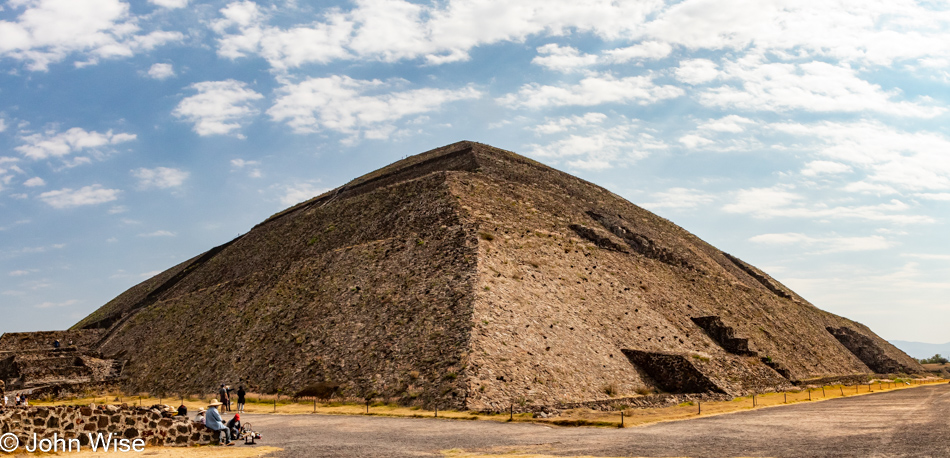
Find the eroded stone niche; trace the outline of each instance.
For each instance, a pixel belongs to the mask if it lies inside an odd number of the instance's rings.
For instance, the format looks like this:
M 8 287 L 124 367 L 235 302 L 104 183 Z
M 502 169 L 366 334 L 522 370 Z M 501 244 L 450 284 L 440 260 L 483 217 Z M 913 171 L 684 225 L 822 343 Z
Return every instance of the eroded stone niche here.
M 903 372 L 909 372 L 912 370 L 906 367 L 897 361 L 889 357 L 872 339 L 849 328 L 845 327 L 836 328 L 832 327 L 826 327 L 827 331 L 833 335 L 838 341 L 857 357 L 875 373 L 883 374 Z
M 622 349 L 622 351 L 633 364 L 642 370 L 664 391 L 672 393 L 726 393 L 721 389 L 692 364 L 688 355 L 644 351 L 629 349 Z

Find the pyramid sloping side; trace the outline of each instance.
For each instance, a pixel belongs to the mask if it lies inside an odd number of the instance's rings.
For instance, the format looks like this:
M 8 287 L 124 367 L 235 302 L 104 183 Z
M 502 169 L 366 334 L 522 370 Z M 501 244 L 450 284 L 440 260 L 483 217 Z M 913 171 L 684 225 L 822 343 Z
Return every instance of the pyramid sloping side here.
M 874 372 L 825 328 L 846 327 L 864 335 L 905 370 L 920 370 L 916 362 L 860 324 L 820 310 L 762 272 L 722 252 L 675 225 L 599 187 L 553 169 L 481 147 L 478 162 L 482 173 L 454 175 L 453 189 L 479 229 L 479 258 L 472 344 L 471 405 L 477 408 L 498 408 L 511 399 L 524 399 L 541 404 L 582 401 L 657 389 L 657 383 L 623 356 L 621 349 L 682 353 L 699 359 L 724 360 L 722 374 L 709 374 L 713 379 L 737 379 L 731 371 L 741 365 L 751 365 L 747 373 L 775 372 L 762 363 L 764 358 L 794 381 Z M 728 351 L 690 318 L 717 315 L 739 338 L 746 339 L 751 353 L 738 355 Z M 732 392 L 767 389 L 754 380 L 733 380 Z
M 639 352 L 671 354 L 688 361 L 723 392 L 763 391 L 793 381 L 868 373 L 867 356 L 887 359 L 885 366 L 918 370 L 917 363 L 861 325 L 818 309 L 760 270 L 720 251 L 677 226 L 597 186 L 515 154 L 476 143 L 461 142 L 399 161 L 273 216 L 244 235 L 134 287 L 79 323 L 89 327 L 107 327 L 100 349 L 105 355 L 128 359 L 129 388 L 154 392 L 207 391 L 220 382 L 243 383 L 255 390 L 292 392 L 318 382 L 338 383 L 349 396 L 380 395 L 447 407 L 499 409 L 519 399 L 542 404 L 579 402 L 660 389 L 664 384 L 624 355 Z M 692 318 L 713 317 L 718 329 L 703 329 Z M 847 348 L 845 344 L 871 346 L 873 351 Z
M 447 190 L 444 173 L 436 173 L 321 205 L 310 206 L 256 227 L 182 278 L 152 304 L 131 315 L 100 349 L 105 354 L 127 358 L 126 372 L 131 389 L 159 392 L 207 392 L 219 382 L 241 383 L 255 390 L 290 393 L 318 382 L 339 383 L 347 396 L 371 394 L 444 401 L 446 407 L 464 402 L 463 382 L 457 376 L 464 364 L 471 318 L 471 286 L 475 278 L 475 232 L 460 219 L 457 201 Z

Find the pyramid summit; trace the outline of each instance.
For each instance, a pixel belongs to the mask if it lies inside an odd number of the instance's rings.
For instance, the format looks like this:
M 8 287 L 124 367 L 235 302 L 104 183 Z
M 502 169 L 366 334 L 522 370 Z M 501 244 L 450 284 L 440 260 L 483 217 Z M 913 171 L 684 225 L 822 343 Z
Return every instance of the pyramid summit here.
M 338 384 L 347 396 L 383 396 L 431 406 L 501 411 L 514 400 L 540 405 L 590 402 L 650 392 L 743 394 L 785 388 L 810 381 L 923 370 L 917 362 L 858 323 L 819 309 L 762 271 L 706 243 L 685 230 L 600 187 L 511 152 L 472 142 L 461 142 L 404 159 L 269 217 L 242 236 L 171 268 L 129 289 L 76 324 L 70 332 L 96 333 L 89 346 L 107 360 L 122 361 L 125 388 L 156 393 L 210 391 L 218 380 L 240 381 L 255 390 L 293 392 L 318 383 Z

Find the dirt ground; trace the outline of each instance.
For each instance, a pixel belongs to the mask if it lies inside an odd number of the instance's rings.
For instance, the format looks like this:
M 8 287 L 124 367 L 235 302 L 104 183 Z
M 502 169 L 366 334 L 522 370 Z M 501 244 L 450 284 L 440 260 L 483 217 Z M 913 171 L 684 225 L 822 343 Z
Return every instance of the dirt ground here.
M 791 405 L 629 428 L 567 428 L 540 424 L 484 422 L 351 416 L 310 415 L 304 416 L 252 415 L 248 420 L 265 433 L 266 443 L 280 445 L 284 450 L 273 454 L 279 457 L 393 456 L 448 456 L 461 457 L 490 456 L 692 456 L 696 457 L 751 456 L 823 457 L 832 456 L 950 456 L 950 423 L 945 419 L 950 407 L 950 384 L 937 384 L 914 389 L 886 392 L 822 402 L 802 402 Z
M 144 454 L 173 457 L 214 456 L 334 457 L 341 456 L 443 456 L 463 458 L 499 456 L 513 457 L 582 456 L 688 456 L 707 457 L 732 456 L 950 456 L 950 423 L 945 419 L 950 407 L 950 385 L 942 383 L 880 392 L 875 384 L 870 393 L 840 397 L 841 387 L 834 399 L 827 386 L 825 402 L 808 402 L 806 390 L 784 405 L 784 394 L 775 394 L 755 399 L 760 408 L 751 410 L 751 398 L 732 401 L 733 413 L 706 413 L 681 421 L 667 411 L 667 420 L 640 426 L 629 427 L 643 422 L 624 423 L 627 427 L 565 427 L 530 421 L 463 421 L 440 418 L 397 418 L 379 415 L 299 414 L 248 413 L 241 417 L 264 435 L 261 445 L 280 448 L 246 447 L 203 447 L 184 449 L 149 448 Z M 680 406 L 672 409 L 691 410 L 699 406 Z M 817 400 L 821 390 L 812 389 L 812 397 Z

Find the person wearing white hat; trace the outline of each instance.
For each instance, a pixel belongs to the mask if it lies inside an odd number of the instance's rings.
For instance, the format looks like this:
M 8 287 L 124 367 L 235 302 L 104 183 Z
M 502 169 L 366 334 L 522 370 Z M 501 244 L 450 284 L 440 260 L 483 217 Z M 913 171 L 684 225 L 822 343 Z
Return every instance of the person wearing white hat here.
M 225 445 L 229 446 L 234 445 L 231 436 L 231 432 L 223 421 L 216 407 L 223 405 L 224 404 L 217 400 L 213 400 L 209 403 L 205 418 L 205 426 L 220 433 L 224 433 L 225 441 Z
M 194 422 L 199 423 L 202 425 L 206 424 L 205 423 L 205 414 L 206 410 L 202 408 L 199 408 L 198 412 L 194 420 Z

